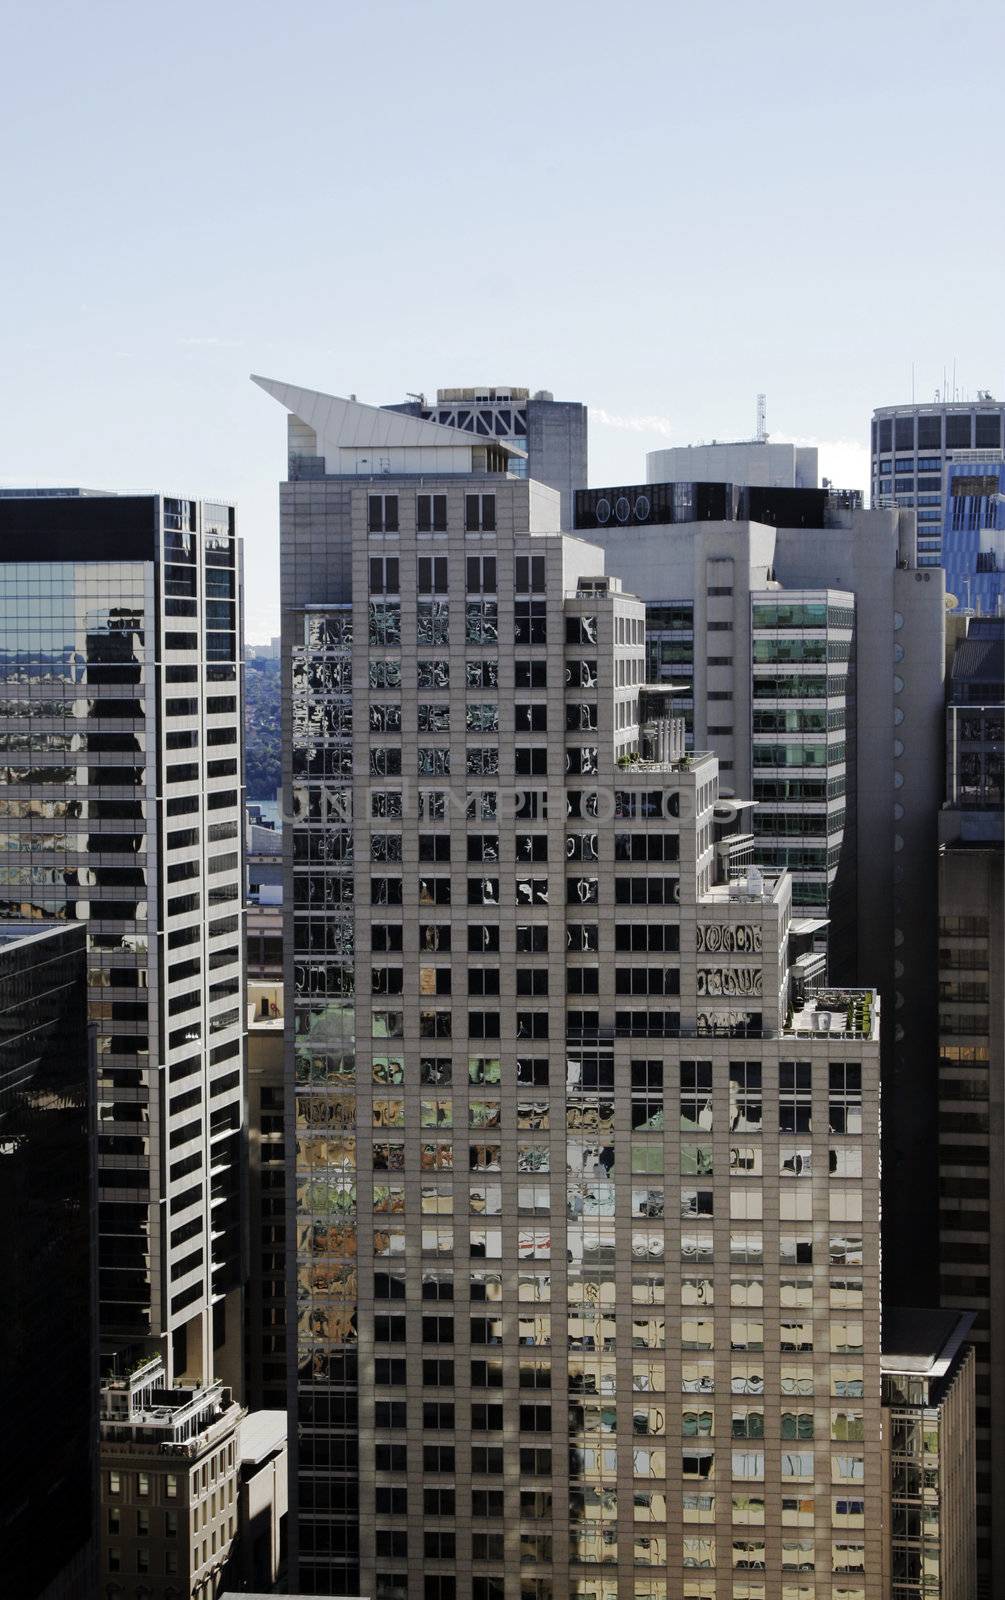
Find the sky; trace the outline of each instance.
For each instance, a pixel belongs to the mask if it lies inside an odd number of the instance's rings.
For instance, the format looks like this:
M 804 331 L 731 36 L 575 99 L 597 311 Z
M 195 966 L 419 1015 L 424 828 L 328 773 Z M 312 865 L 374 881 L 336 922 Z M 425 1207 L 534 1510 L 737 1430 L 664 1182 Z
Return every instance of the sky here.
M 442 386 L 518 384 L 589 404 L 591 483 L 642 481 L 646 449 L 753 434 L 757 393 L 766 392 L 770 435 L 821 443 L 821 471 L 844 485 L 866 487 L 868 422 L 875 404 L 931 399 L 955 369 L 959 394 L 1005 393 L 1000 95 L 1005 9 L 995 0 L 841 3 L 551 0 L 500 8 L 448 0 L 321 0 L 307 8 L 250 0 L 34 2 L 5 9 L 0 254 L 0 481 L 232 498 L 246 542 L 248 640 L 277 632 L 278 482 L 285 472 L 285 412 L 248 381 L 251 371 L 381 404 Z

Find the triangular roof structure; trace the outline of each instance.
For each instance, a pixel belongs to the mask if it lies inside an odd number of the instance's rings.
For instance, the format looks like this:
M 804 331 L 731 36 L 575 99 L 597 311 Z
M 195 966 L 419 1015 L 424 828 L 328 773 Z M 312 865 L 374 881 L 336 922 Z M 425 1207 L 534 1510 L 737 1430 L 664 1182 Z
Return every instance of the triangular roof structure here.
M 484 440 L 470 436 L 456 428 L 358 401 L 307 389 L 252 373 L 252 381 L 315 432 L 319 446 L 326 455 L 337 450 L 436 448 L 457 448 L 488 443 L 507 454 L 524 455 L 501 439 Z

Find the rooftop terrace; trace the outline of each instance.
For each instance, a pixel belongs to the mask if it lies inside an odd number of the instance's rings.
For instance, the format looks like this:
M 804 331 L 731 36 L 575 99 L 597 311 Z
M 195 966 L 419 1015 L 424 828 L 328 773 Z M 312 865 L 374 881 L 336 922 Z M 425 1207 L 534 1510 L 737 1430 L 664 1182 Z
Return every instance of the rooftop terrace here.
M 794 1012 L 784 1031 L 787 1035 L 799 1037 L 816 1037 L 827 1036 L 848 1039 L 879 1041 L 880 998 L 872 988 L 809 988 L 804 1005 Z

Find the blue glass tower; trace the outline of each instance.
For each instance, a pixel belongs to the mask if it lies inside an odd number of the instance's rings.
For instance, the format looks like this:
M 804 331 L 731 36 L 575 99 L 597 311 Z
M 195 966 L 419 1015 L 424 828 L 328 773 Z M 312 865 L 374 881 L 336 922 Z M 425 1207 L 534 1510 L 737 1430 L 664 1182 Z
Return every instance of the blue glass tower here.
M 947 591 L 955 595 L 961 604 L 980 613 L 996 615 L 1005 603 L 1005 459 L 974 462 L 958 462 L 948 466 L 942 545 Z

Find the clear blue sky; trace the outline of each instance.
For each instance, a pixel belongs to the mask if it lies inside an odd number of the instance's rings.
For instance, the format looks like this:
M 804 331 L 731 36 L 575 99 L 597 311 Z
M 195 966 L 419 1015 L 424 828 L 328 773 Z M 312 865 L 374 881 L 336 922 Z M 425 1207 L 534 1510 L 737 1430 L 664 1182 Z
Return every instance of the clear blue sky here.
M 623 423 L 591 422 L 591 480 L 637 480 L 664 433 L 626 420 L 662 418 L 674 442 L 751 434 L 757 390 L 766 391 L 772 433 L 855 445 L 826 457 L 846 481 L 860 463 L 872 406 L 909 399 L 913 361 L 918 398 L 929 397 L 955 359 L 959 386 L 1005 392 L 1001 98 L 1005 11 L 997 0 L 837 5 L 540 0 L 515 6 L 327 0 L 304 7 L 246 1 L 34 3 L 7 8 L 3 26 L 3 247 L 0 256 L 3 422 L 0 480 L 220 494 L 236 500 L 247 545 L 250 638 L 264 638 L 276 625 L 276 485 L 284 466 L 284 414 L 247 380 L 251 370 L 381 403 L 440 384 L 522 383 L 581 400 Z

